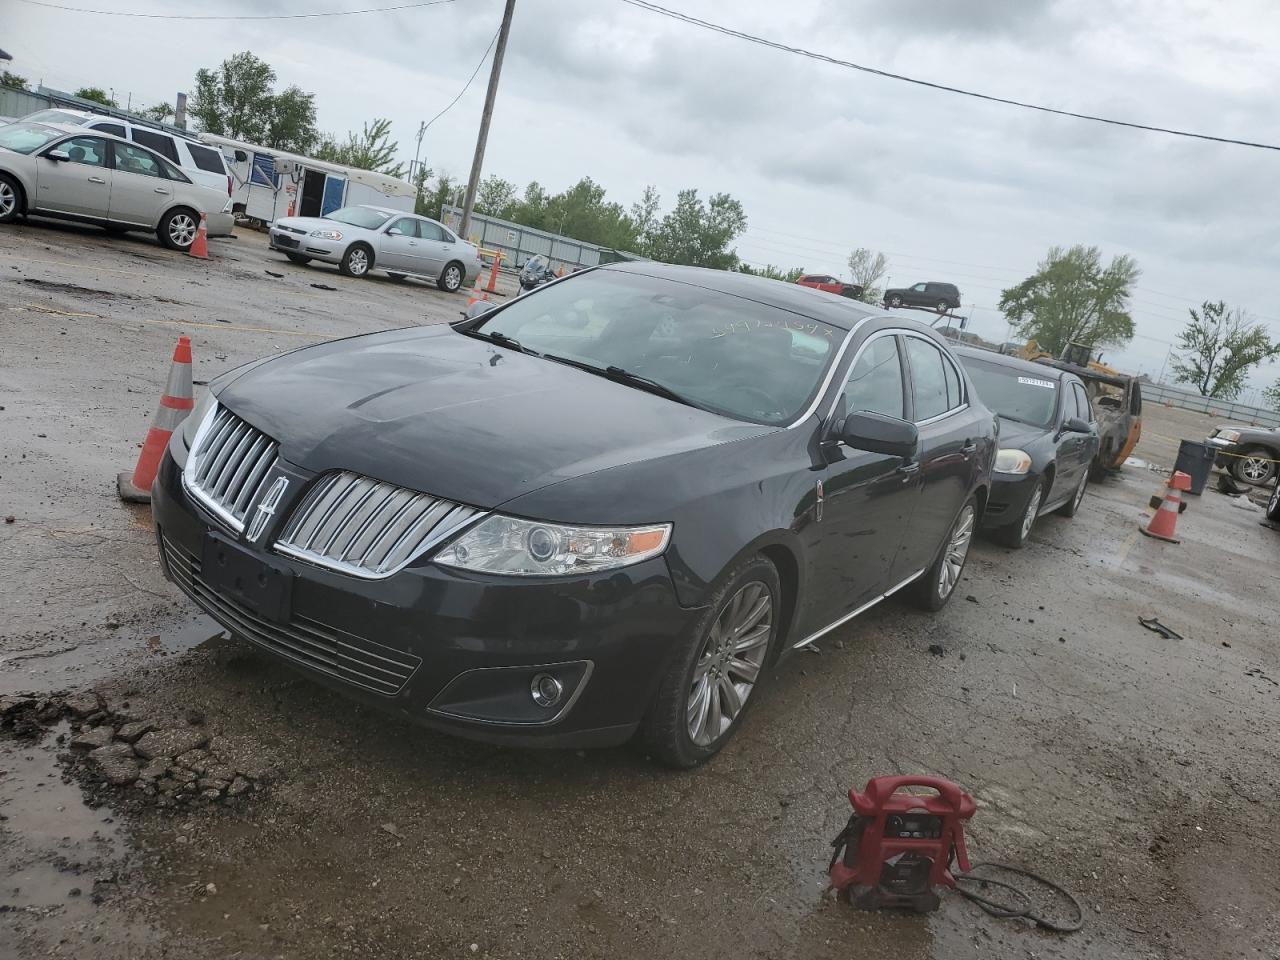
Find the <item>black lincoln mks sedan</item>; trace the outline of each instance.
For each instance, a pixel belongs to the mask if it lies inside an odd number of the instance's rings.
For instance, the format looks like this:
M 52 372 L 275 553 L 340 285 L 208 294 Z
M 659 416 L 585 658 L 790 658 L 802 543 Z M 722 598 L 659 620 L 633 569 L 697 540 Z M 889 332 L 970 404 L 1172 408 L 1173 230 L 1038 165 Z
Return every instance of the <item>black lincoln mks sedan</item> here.
M 173 581 L 223 626 L 330 685 L 430 726 L 499 743 L 566 746 L 615 744 L 638 736 L 655 755 L 676 766 L 696 765 L 726 743 L 778 656 L 815 640 L 897 590 L 927 609 L 942 608 L 954 590 L 989 491 L 996 449 L 994 416 L 979 401 L 946 344 L 928 328 L 825 293 L 739 274 L 648 264 L 619 264 L 571 275 L 482 315 L 453 324 L 395 330 L 316 345 L 242 367 L 217 378 L 170 445 L 152 494 L 163 566 Z
M 954 349 L 984 402 L 1000 418 L 1000 448 L 996 458 L 989 500 L 982 523 L 995 540 L 1013 548 L 1022 548 L 1039 516 L 1053 510 L 1066 517 L 1074 516 L 1083 501 L 1091 464 L 1099 448 L 1098 431 L 1084 383 L 1075 374 L 1050 366 L 972 348 Z

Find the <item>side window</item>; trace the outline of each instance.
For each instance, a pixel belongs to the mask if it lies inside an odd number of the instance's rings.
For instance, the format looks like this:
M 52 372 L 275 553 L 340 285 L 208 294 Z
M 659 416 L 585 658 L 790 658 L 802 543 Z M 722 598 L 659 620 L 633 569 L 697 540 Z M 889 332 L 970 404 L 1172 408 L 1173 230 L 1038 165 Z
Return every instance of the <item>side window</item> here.
M 117 171 L 155 178 L 165 179 L 166 175 L 156 157 L 147 151 L 129 144 L 112 142 L 115 156 L 115 167 Z
M 155 151 L 175 163 L 180 163 L 175 144 L 171 136 L 152 131 L 134 128 L 132 132 L 131 139 L 136 142 Z
M 441 241 L 445 239 L 443 229 L 435 224 L 427 221 L 417 220 L 419 235 L 422 239 Z
M 124 126 L 120 124 L 104 123 L 96 123 L 91 125 L 91 129 L 98 130 L 122 138 L 126 138 L 126 132 Z
M 862 352 L 850 373 L 844 387 L 845 414 L 863 411 L 878 413 L 898 418 L 903 418 L 903 381 L 896 336 L 882 336 L 871 341 Z
M 210 148 L 188 143 L 187 146 L 196 167 L 203 171 L 226 175 L 222 157 L 219 151 Z
M 917 292 L 926 292 L 927 283 L 916 283 L 911 289 Z
M 54 148 L 67 153 L 71 162 L 90 166 L 101 167 L 106 166 L 106 151 L 108 141 L 101 138 L 84 136 L 70 139 L 57 144 Z
M 916 337 L 905 337 L 911 370 L 911 376 L 914 401 L 914 417 L 917 422 L 941 415 L 949 409 L 947 386 L 946 365 L 942 352 L 933 344 Z
M 1072 382 L 1072 388 L 1076 401 L 1077 415 L 1082 419 L 1088 422 L 1094 422 L 1094 418 L 1087 395 L 1083 387 L 1078 383 Z
M 964 402 L 963 385 L 957 370 L 953 364 L 944 361 L 944 370 L 947 386 L 948 409 L 953 409 L 959 406 Z
M 408 217 L 403 217 L 393 222 L 387 230 L 388 235 L 398 235 L 408 237 L 414 237 L 418 236 L 415 226 L 416 221 Z

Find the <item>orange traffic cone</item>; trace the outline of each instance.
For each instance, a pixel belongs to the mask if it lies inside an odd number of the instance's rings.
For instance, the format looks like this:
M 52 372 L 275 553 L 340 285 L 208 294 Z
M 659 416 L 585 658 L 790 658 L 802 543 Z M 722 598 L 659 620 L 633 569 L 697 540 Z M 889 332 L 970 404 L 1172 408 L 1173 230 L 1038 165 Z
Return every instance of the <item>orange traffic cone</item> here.
M 207 218 L 206 214 L 202 213 L 196 234 L 188 252 L 190 256 L 203 259 L 209 259 L 207 239 Z
M 132 473 L 124 472 L 117 476 L 118 495 L 127 502 L 149 503 L 151 499 L 150 490 L 171 435 L 173 431 L 179 428 L 194 406 L 192 380 L 192 357 L 189 337 L 181 336 L 175 349 L 167 384 Z
M 482 290 L 481 281 L 482 271 L 477 273 L 476 279 L 467 306 L 469 308 L 477 302 L 489 300 L 488 294 Z
M 1181 491 L 1189 491 L 1191 487 L 1191 477 L 1184 472 L 1174 471 L 1166 487 L 1164 498 L 1148 525 L 1140 527 L 1141 532 L 1148 536 L 1174 543 L 1181 542 L 1174 536 L 1177 518 L 1182 508 Z

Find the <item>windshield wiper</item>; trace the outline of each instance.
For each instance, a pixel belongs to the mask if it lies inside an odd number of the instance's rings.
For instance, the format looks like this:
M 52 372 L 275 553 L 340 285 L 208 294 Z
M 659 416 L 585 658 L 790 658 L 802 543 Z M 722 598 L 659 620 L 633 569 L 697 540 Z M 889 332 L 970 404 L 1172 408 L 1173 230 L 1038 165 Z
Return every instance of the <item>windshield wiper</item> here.
M 533 356 L 542 356 L 538 352 L 524 346 L 517 340 L 499 331 L 487 332 L 479 330 L 466 330 L 462 331 L 464 335 L 489 342 Z
M 629 384 L 645 391 L 685 405 L 701 409 L 698 405 L 666 386 L 656 381 L 614 365 L 601 367 L 579 360 L 551 354 L 542 354 L 544 358 L 569 365 L 608 379 Z

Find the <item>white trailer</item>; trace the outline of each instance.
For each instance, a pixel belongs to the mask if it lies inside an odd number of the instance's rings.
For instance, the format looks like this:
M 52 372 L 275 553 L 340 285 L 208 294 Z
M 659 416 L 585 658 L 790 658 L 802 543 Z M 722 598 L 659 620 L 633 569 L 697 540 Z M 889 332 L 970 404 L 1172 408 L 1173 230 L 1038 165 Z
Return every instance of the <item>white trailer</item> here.
M 374 205 L 412 212 L 417 192 L 409 182 L 380 173 L 349 167 L 202 132 L 199 139 L 222 150 L 233 179 L 232 202 L 234 212 L 268 224 L 283 216 L 322 216 L 340 207 L 361 204 Z

